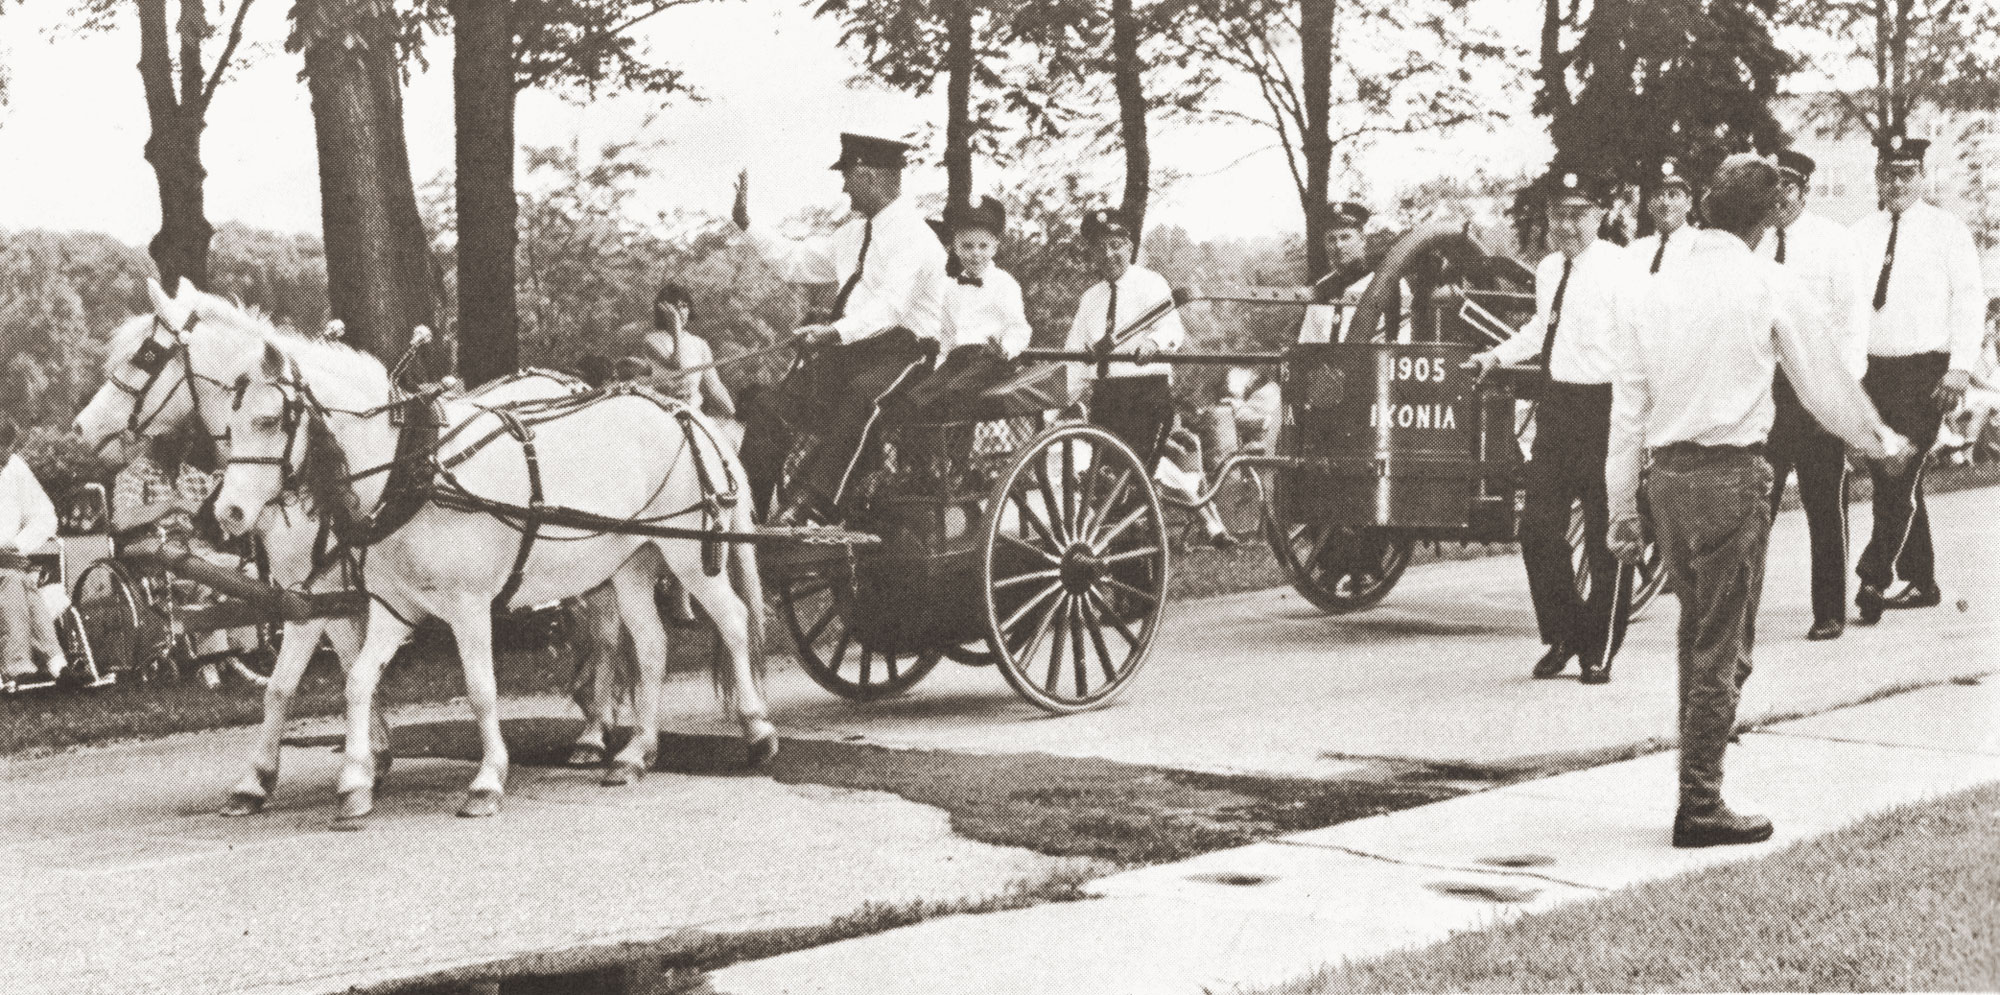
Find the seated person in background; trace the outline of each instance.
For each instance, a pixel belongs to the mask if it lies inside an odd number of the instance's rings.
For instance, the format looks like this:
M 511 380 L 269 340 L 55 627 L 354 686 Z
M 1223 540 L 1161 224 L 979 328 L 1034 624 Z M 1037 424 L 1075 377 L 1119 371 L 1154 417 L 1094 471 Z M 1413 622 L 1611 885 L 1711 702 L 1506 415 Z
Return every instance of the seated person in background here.
M 689 330 L 692 317 L 692 300 L 688 290 L 670 281 L 660 288 L 653 305 L 653 330 L 644 337 L 647 356 L 657 374 L 652 385 L 663 394 L 683 401 L 696 410 L 728 418 L 735 418 L 736 408 L 729 391 L 713 365 L 715 357 L 709 344 Z M 699 370 L 683 375 L 680 370 Z
M 43 654 L 50 678 L 59 676 L 68 665 L 39 589 L 39 577 L 27 558 L 56 534 L 57 520 L 54 506 L 29 467 L 14 450 L 19 432 L 13 421 L 0 416 L 0 456 L 4 456 L 4 467 L 0 467 L 0 691 L 13 692 L 18 680 L 35 674 L 34 652 Z
M 118 472 L 115 478 L 111 521 L 122 555 L 142 557 L 174 556 L 182 549 L 208 563 L 236 570 L 245 569 L 244 558 L 218 548 L 196 528 L 196 522 L 209 498 L 220 485 L 221 474 L 203 468 L 217 464 L 213 442 L 203 431 L 191 427 L 154 438 L 145 453 Z M 252 626 L 202 633 L 193 648 L 197 657 L 212 657 L 252 651 L 258 646 Z M 213 596 L 199 584 L 177 580 L 175 590 L 184 602 L 202 603 Z M 204 679 L 212 677 L 213 661 L 204 661 Z
M 993 264 L 994 254 L 1006 230 L 1005 205 L 988 196 L 976 206 L 959 205 L 946 211 L 941 229 L 957 265 L 953 281 L 945 286 L 942 346 L 946 353 L 940 366 L 909 390 L 903 397 L 913 415 L 924 420 L 953 420 L 972 417 L 973 400 L 983 391 L 1006 380 L 1014 372 L 1011 360 L 1028 346 L 1032 331 L 1025 316 L 1022 291 L 1014 277 Z
M 1964 464 L 1978 461 L 1982 454 L 1982 441 L 2000 409 L 2000 298 L 1988 304 L 1987 333 L 1977 364 L 1971 373 L 1968 386 L 1957 408 L 1946 416 L 1935 447 L 1955 463 Z M 1988 458 L 2000 458 L 2000 452 L 1989 452 Z
M 1206 486 L 1201 445 L 1197 436 L 1186 428 L 1176 425 L 1167 434 L 1161 448 L 1161 458 L 1153 473 L 1154 479 L 1163 495 L 1190 503 L 1197 502 Z M 1237 545 L 1238 541 L 1229 531 L 1212 499 L 1198 510 L 1209 544 L 1216 549 L 1226 549 Z

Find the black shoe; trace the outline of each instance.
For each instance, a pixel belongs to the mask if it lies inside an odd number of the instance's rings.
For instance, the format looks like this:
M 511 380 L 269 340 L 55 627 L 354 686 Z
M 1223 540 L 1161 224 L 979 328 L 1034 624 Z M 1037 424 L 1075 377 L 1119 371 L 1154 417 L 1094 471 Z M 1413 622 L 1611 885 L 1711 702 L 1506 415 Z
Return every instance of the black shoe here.
M 1558 644 L 1550 647 L 1547 651 L 1535 664 L 1531 672 L 1533 677 L 1540 679 L 1552 678 L 1562 673 L 1570 659 L 1578 654 L 1564 646 Z
M 1864 626 L 1872 626 L 1879 622 L 1885 606 L 1882 590 L 1874 585 L 1863 583 L 1856 594 L 1857 619 L 1856 624 Z
M 1911 584 L 1895 596 L 1884 599 L 1884 606 L 1889 609 L 1909 609 L 1933 607 L 1942 603 L 1941 591 L 1935 584 L 1925 585 Z
M 1611 679 L 1611 668 L 1608 662 L 1580 662 L 1580 670 L 1579 683 L 1587 685 L 1597 685 L 1608 684 Z
M 1231 533 L 1227 531 L 1222 531 L 1209 536 L 1208 543 L 1212 548 L 1219 550 L 1226 550 L 1236 547 L 1240 541 Z
M 1846 621 L 1842 619 L 1835 619 L 1816 622 L 1804 637 L 1809 641 L 1825 641 L 1839 638 L 1844 632 Z
M 1673 830 L 1672 845 L 1677 848 L 1689 848 L 1756 843 L 1770 839 L 1775 831 L 1771 820 L 1763 816 L 1736 814 L 1724 806 L 1709 814 L 1694 817 L 1686 812 L 1677 813 Z

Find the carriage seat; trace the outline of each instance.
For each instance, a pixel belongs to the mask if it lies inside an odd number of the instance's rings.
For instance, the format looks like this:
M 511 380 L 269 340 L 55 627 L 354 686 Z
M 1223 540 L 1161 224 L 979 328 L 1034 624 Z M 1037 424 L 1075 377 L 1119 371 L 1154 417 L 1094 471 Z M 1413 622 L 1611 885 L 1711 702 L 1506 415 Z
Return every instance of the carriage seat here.
M 951 399 L 938 410 L 910 416 L 905 421 L 909 424 L 938 424 L 997 421 L 1062 409 L 1071 403 L 1066 370 L 1059 364 L 1030 364 L 1002 382 L 970 395 Z

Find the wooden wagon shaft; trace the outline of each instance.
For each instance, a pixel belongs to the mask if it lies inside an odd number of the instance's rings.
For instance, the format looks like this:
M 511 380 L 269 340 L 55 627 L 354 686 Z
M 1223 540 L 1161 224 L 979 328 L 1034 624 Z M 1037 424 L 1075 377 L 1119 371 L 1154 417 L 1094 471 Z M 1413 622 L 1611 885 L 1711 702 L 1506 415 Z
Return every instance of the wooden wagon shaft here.
M 259 613 L 258 621 L 269 621 L 278 618 L 301 619 L 312 617 L 313 605 L 298 593 L 257 581 L 234 569 L 214 564 L 195 556 L 184 547 L 165 546 L 154 550 L 130 550 L 120 558 L 131 564 L 153 566 L 176 576 L 197 582 L 228 597 L 246 602 Z

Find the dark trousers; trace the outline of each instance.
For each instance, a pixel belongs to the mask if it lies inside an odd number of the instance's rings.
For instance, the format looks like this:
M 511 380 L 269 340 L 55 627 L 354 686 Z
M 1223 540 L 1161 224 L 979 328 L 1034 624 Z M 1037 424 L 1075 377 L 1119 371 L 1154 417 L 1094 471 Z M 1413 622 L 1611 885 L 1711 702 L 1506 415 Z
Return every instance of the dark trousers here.
M 981 392 L 1005 381 L 1016 373 L 1013 364 L 993 350 L 979 345 L 955 347 L 934 369 L 902 394 L 902 399 L 913 416 L 921 420 L 938 421 L 973 420 L 981 414 L 977 401 Z
M 1093 385 L 1090 406 L 1090 421 L 1117 436 L 1134 450 L 1149 474 L 1157 464 L 1163 443 L 1174 419 L 1174 406 L 1169 377 L 1165 374 L 1100 378 Z
M 1844 442 L 1818 424 L 1800 402 L 1782 371 L 1776 377 L 1773 392 L 1776 414 L 1767 449 L 1774 479 L 1769 501 L 1774 515 L 1781 504 L 1789 476 L 1796 470 L 1800 499 L 1808 523 L 1811 566 L 1811 599 L 1815 623 L 1839 622 L 1845 618 L 1845 572 L 1847 568 L 1846 466 Z
M 1618 564 L 1607 546 L 1608 512 L 1605 480 L 1611 396 L 1610 385 L 1579 385 L 1551 381 L 1545 389 L 1536 409 L 1536 432 L 1526 473 L 1526 495 L 1519 532 L 1523 558 L 1542 642 L 1549 645 L 1562 645 L 1588 655 L 1603 650 L 1610 641 Z M 1568 536 L 1573 501 L 1582 502 L 1585 525 L 1585 551 L 1593 582 L 1588 603 L 1578 596 Z
M 883 403 L 919 375 L 934 354 L 935 344 L 899 327 L 865 340 L 824 348 L 793 369 L 746 417 L 759 424 L 754 432 L 747 425 L 743 457 L 754 488 L 782 465 L 793 438 L 802 435 L 811 439 L 790 487 L 793 498 L 805 498 L 827 508 L 836 508 L 847 498 L 847 490 L 867 473 L 880 448 L 880 422 Z M 774 418 L 783 428 L 779 430 L 769 423 Z
M 1936 585 L 1934 553 L 1922 483 L 1926 457 L 1937 436 L 1943 416 L 1932 397 L 1948 367 L 1950 358 L 1943 352 L 1894 357 L 1871 356 L 1863 385 L 1886 425 L 1909 439 L 1917 454 L 1899 474 L 1890 474 L 1879 464 L 1871 464 L 1873 522 L 1869 539 L 1855 570 L 1862 583 L 1885 589 L 1897 578 L 1925 587 Z
M 1721 806 L 1722 760 L 1734 726 L 1741 688 L 1749 676 L 1772 514 L 1769 499 L 1774 473 L 1763 457 L 1746 448 L 1674 447 L 1654 451 L 1645 486 L 1655 531 L 1681 611 L 1677 634 L 1679 685 L 1679 808 L 1694 816 L 1711 813 Z

